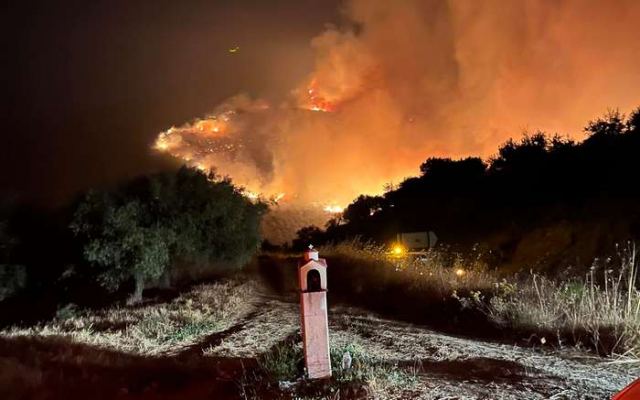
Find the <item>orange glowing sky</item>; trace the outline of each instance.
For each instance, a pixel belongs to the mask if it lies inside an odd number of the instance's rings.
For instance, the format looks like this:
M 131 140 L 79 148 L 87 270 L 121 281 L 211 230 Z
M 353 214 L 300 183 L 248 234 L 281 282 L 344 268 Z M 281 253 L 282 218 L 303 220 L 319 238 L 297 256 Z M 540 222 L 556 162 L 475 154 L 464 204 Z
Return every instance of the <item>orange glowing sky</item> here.
M 461 157 L 471 155 L 490 156 L 505 139 L 538 129 L 580 139 L 585 122 L 614 107 L 626 112 L 640 104 L 640 1 L 625 0 L 612 2 L 580 0 L 548 1 L 420 1 L 352 0 L 343 4 L 345 21 L 340 27 L 330 26 L 309 43 L 315 55 L 315 66 L 304 80 L 277 101 L 240 94 L 229 99 L 208 114 L 188 123 L 179 123 L 159 135 L 154 148 L 202 169 L 215 168 L 220 175 L 227 175 L 251 192 L 314 204 L 344 206 L 360 193 L 381 193 L 385 184 L 416 174 L 419 164 L 430 156 Z

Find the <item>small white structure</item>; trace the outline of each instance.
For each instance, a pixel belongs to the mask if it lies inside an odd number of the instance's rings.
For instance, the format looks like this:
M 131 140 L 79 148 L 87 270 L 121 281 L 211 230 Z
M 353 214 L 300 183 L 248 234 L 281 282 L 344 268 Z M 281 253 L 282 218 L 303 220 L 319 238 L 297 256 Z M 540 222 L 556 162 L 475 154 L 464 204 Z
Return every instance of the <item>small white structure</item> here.
M 305 251 L 303 260 L 298 268 L 299 284 L 301 295 L 301 319 L 303 342 L 305 361 L 308 377 L 312 379 L 327 378 L 331 377 L 331 365 L 330 361 L 327 304 L 327 265 L 325 260 L 318 258 L 318 251 L 309 246 L 309 250 Z
M 438 239 L 436 235 L 433 231 L 426 232 L 417 232 L 397 233 L 397 243 L 402 245 L 405 249 L 409 251 L 422 250 L 426 250 L 435 247 Z

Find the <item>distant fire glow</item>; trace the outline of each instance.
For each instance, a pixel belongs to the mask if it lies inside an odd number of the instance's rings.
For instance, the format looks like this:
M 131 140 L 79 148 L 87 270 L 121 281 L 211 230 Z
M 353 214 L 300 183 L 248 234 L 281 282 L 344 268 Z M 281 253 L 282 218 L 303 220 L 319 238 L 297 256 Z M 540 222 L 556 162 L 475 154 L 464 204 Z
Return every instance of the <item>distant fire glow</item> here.
M 264 170 L 256 167 L 258 163 L 268 164 L 270 160 L 268 139 L 269 135 L 264 135 L 262 141 L 250 134 L 254 124 L 269 118 L 270 105 L 263 101 L 255 101 L 239 95 L 221 106 L 216 112 L 178 127 L 172 127 L 158 135 L 153 147 L 157 151 L 167 153 L 193 167 L 205 172 L 212 171 L 222 176 L 230 176 L 236 184 L 244 188 L 243 194 L 254 201 L 260 199 L 275 202 L 283 201 L 286 192 L 281 189 L 286 188 L 294 194 L 289 197 L 295 200 L 298 196 L 296 189 L 285 182 L 277 183 L 278 179 L 270 180 L 263 174 Z M 313 94 L 314 90 L 310 89 L 309 104 L 305 103 L 299 105 L 298 109 L 302 110 L 331 112 L 334 108 L 332 104 Z M 340 214 L 344 207 L 333 202 L 328 202 L 320 206 L 327 214 Z M 312 203 L 322 204 L 322 198 L 317 198 Z
M 323 98 L 318 92 L 318 86 L 317 82 L 314 78 L 310 83 L 307 90 L 308 95 L 309 99 L 309 104 L 305 107 L 313 111 L 332 112 L 336 110 L 336 105 L 333 103 Z
M 256 200 L 259 199 L 260 195 L 261 194 L 253 192 L 249 191 L 246 191 L 247 190 L 243 191 L 243 193 L 246 197 L 252 200 Z
M 401 244 L 394 244 L 391 250 L 392 255 L 393 255 L 397 257 L 403 256 L 405 254 L 406 250 Z
M 343 212 L 344 210 L 344 208 L 340 206 L 336 205 L 328 205 L 323 207 L 323 209 L 327 212 L 333 214 L 339 214 Z
M 628 88 L 639 87 L 638 60 L 640 41 L 628 41 L 640 35 L 640 1 L 622 0 L 618 6 L 571 0 L 560 2 L 489 2 L 481 6 L 473 2 L 452 0 L 447 2 L 367 0 L 347 0 L 344 5 L 346 21 L 343 27 L 330 26 L 310 42 L 315 61 L 308 77 L 290 84 L 291 92 L 256 98 L 241 94 L 230 98 L 200 118 L 169 128 L 159 134 L 153 148 L 192 166 L 232 178 L 233 182 L 266 199 L 285 193 L 284 203 L 320 206 L 332 214 L 361 194 L 381 194 L 385 185 L 417 174 L 419 165 L 429 157 L 491 156 L 506 139 L 534 129 L 581 138 L 582 124 L 608 108 L 633 109 L 640 101 L 640 92 Z M 279 79 L 290 72 L 284 60 L 277 60 Z M 273 78 L 266 71 L 255 71 L 268 84 Z M 626 43 L 624 51 L 611 43 Z

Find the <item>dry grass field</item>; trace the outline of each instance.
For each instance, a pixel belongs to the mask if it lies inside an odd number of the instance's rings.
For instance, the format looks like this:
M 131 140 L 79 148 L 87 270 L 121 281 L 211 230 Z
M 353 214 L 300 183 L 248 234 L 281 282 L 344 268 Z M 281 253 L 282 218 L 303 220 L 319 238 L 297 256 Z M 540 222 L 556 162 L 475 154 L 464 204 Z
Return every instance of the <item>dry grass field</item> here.
M 629 244 L 619 249 L 618 258 L 596 261 L 583 276 L 549 277 L 530 272 L 508 275 L 492 270 L 477 257 L 463 257 L 434 250 L 419 258 L 389 256 L 385 248 L 354 242 L 347 242 L 323 249 L 322 254 L 332 261 L 334 282 L 338 276 L 338 290 L 347 300 L 396 315 L 404 314 L 409 321 L 437 324 L 439 319 L 461 319 L 459 326 L 466 330 L 465 320 L 478 328 L 484 327 L 489 338 L 498 331 L 516 336 L 526 334 L 533 339 L 558 346 L 584 346 L 604 355 L 614 354 L 636 358 L 640 358 L 640 296 L 638 274 L 639 261 L 636 246 Z M 351 293 L 357 294 L 356 299 L 348 298 Z M 370 300 L 383 299 L 377 304 Z
M 242 399 L 283 398 L 333 399 L 358 398 L 400 399 L 605 399 L 640 375 L 640 364 L 622 338 L 618 347 L 627 351 L 603 358 L 581 346 L 544 343 L 543 336 L 518 338 L 512 341 L 477 339 L 472 331 L 465 335 L 450 335 L 420 324 L 395 320 L 334 300 L 329 292 L 331 349 L 334 375 L 330 382 L 310 382 L 304 379 L 298 308 L 295 295 L 275 292 L 256 277 L 244 276 L 217 283 L 197 286 L 170 301 L 151 302 L 135 307 L 116 307 L 100 311 L 84 311 L 69 307 L 60 310 L 57 319 L 27 328 L 11 328 L 0 332 L 0 399 L 111 398 L 134 399 L 198 399 L 219 398 Z M 463 293 L 466 287 L 452 281 L 441 290 Z M 341 368 L 341 360 L 346 351 L 354 358 L 350 369 Z M 550 281 L 535 281 L 540 295 L 552 288 Z M 543 313 L 533 312 L 524 320 L 538 324 Z M 493 318 L 506 317 L 495 308 L 484 310 Z M 446 283 L 444 270 L 431 275 Z M 480 276 L 469 281 L 490 287 Z M 542 303 L 539 310 L 553 310 L 552 303 Z M 467 307 L 480 307 L 473 298 L 465 297 L 470 303 Z M 334 269 L 333 280 L 341 277 Z M 482 306 L 497 307 L 485 301 Z M 405 270 L 393 274 L 413 273 Z

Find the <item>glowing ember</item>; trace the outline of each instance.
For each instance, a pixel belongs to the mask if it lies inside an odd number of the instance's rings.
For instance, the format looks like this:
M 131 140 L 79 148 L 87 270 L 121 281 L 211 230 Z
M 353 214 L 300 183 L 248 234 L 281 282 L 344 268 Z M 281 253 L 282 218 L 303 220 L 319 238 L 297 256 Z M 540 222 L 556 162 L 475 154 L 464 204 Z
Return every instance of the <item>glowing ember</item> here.
M 159 135 L 154 144 L 154 148 L 159 151 L 164 152 L 168 152 L 172 148 L 180 145 L 180 137 L 171 136 L 175 129 L 173 127 Z
M 246 190 L 242 192 L 246 197 L 254 201 L 259 199 L 260 198 L 260 194 L 258 193 Z
M 168 150 L 169 146 L 166 142 L 159 139 L 158 139 L 155 144 L 155 148 L 160 151 L 164 151 Z
M 317 83 L 317 79 L 312 79 L 307 90 L 308 96 L 309 104 L 306 108 L 313 111 L 332 112 L 336 110 L 336 105 L 333 103 L 327 100 L 318 93 Z
M 337 205 L 327 205 L 323 207 L 324 211 L 325 211 L 331 214 L 339 214 L 343 212 L 345 208 Z

